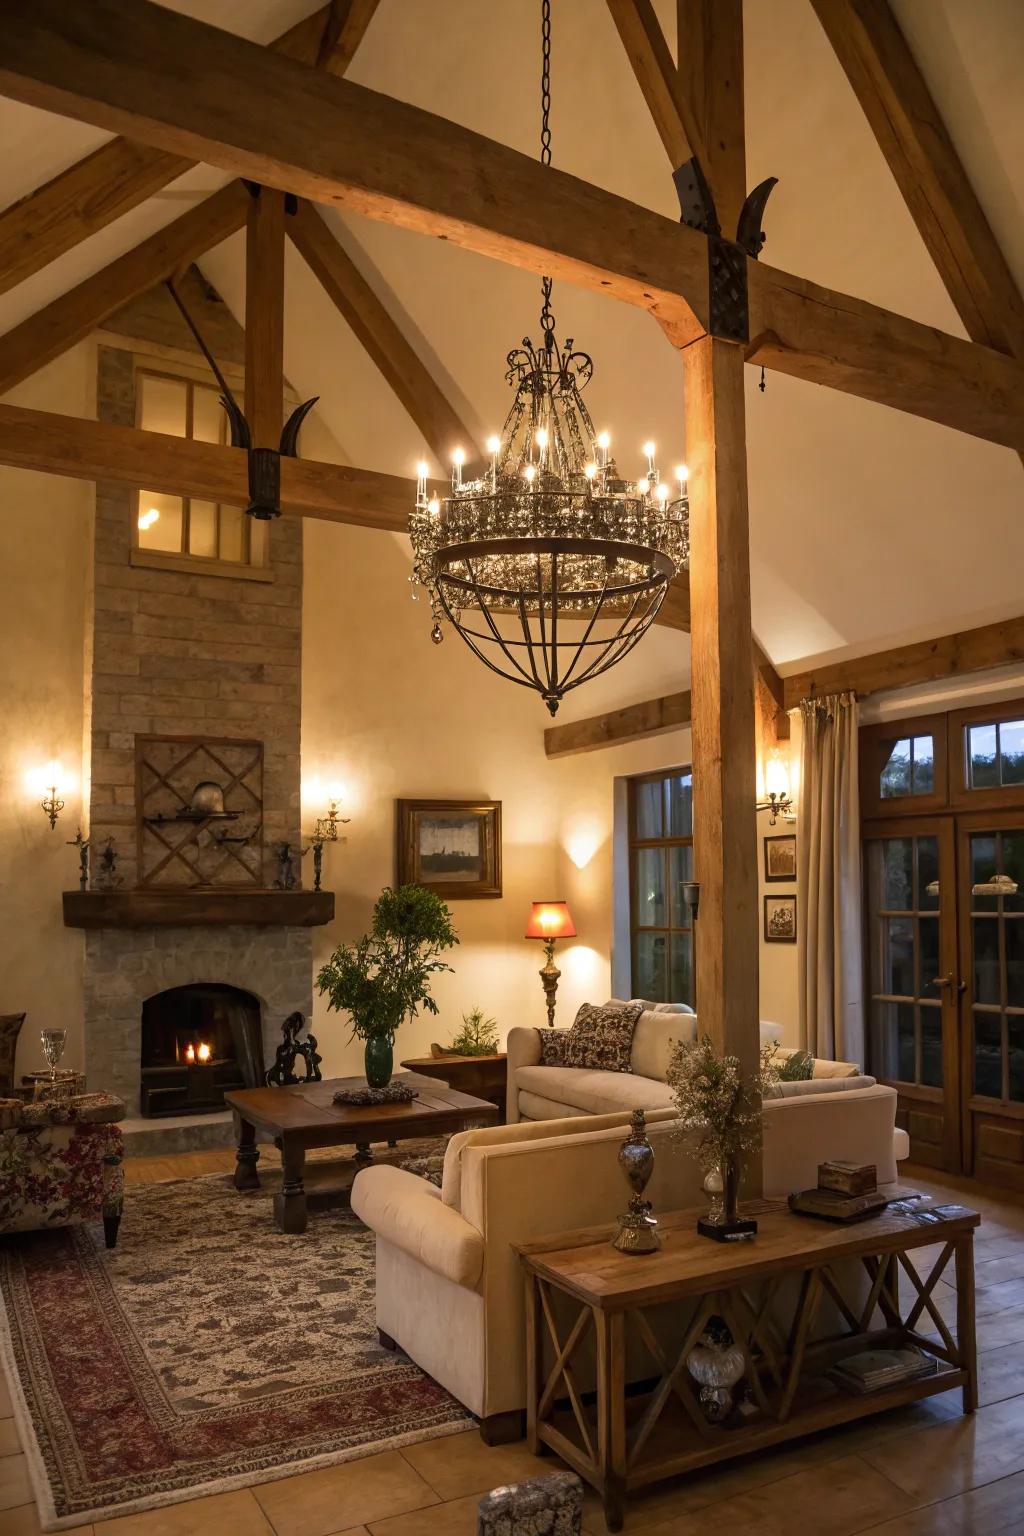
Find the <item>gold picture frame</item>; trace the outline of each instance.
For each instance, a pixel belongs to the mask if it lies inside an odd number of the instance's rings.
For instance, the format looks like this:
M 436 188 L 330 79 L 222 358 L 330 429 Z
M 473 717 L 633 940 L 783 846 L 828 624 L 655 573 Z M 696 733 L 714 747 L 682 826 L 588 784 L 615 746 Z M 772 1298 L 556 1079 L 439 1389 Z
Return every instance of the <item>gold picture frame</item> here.
M 501 802 L 485 800 L 425 800 L 399 799 L 396 803 L 396 884 L 418 883 L 448 901 L 502 897 Z

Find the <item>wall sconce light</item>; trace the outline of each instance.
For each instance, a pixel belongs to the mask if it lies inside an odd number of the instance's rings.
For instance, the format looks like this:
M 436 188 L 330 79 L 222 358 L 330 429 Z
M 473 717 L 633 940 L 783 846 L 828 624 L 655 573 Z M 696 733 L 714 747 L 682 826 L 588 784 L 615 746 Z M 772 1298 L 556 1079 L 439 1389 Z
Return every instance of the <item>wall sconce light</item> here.
M 310 845 L 313 850 L 314 890 L 321 890 L 323 848 L 326 841 L 338 841 L 338 827 L 349 823 L 351 818 L 338 815 L 339 805 L 345 798 L 344 786 L 339 783 L 335 783 L 328 787 L 327 794 L 328 811 L 326 816 L 316 818 Z
M 554 1027 L 555 1001 L 560 972 L 554 963 L 554 949 L 557 938 L 570 938 L 578 936 L 567 905 L 564 901 L 532 902 L 525 937 L 543 940 L 546 962 L 540 973 L 545 995 L 549 1027 Z
M 789 792 L 789 776 L 787 767 L 778 748 L 774 748 L 770 754 L 764 769 L 765 798 L 756 803 L 757 812 L 769 811 L 769 825 L 774 826 L 780 815 L 786 820 L 793 820 L 795 816 L 795 808 Z
M 67 791 L 67 780 L 61 765 L 52 759 L 45 767 L 29 775 L 29 781 L 34 791 L 42 794 L 41 807 L 48 818 L 52 830 L 55 828 L 59 813 L 65 808 L 65 802 L 61 795 L 61 790 Z

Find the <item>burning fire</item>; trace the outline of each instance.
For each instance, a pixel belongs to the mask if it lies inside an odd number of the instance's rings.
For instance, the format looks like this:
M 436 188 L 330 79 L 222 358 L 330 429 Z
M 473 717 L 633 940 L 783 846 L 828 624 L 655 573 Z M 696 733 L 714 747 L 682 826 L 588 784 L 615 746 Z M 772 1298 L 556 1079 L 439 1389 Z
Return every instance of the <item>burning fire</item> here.
M 186 1062 L 190 1064 L 198 1063 L 207 1063 L 211 1060 L 212 1050 L 210 1044 L 200 1041 L 197 1046 L 190 1042 L 185 1046 L 184 1057 Z

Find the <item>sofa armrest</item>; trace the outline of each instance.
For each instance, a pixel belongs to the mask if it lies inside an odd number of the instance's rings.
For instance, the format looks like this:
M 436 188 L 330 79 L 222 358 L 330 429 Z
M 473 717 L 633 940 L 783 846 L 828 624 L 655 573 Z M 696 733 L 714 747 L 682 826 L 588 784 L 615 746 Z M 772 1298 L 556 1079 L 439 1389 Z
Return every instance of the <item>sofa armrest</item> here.
M 516 1082 L 516 1072 L 521 1067 L 537 1065 L 541 1060 L 541 1044 L 537 1028 L 516 1026 L 509 1031 L 505 1047 L 507 1062 L 507 1079 L 506 1119 L 508 1123 L 517 1123 L 520 1118 L 518 1107 L 518 1090 Z
M 483 1269 L 484 1245 L 481 1234 L 455 1210 L 443 1204 L 436 1189 L 425 1181 L 401 1169 L 383 1165 L 362 1170 L 357 1176 L 351 1189 L 351 1208 L 361 1220 L 379 1236 L 446 1279 L 469 1289 L 476 1289 Z

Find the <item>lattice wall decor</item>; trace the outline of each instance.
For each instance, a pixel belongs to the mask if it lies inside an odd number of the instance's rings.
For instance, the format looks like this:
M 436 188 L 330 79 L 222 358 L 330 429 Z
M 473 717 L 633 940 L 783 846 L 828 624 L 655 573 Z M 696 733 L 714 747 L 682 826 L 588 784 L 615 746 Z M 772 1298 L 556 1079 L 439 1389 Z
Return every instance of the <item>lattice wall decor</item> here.
M 136 739 L 136 791 L 139 885 L 235 888 L 263 885 L 263 743 L 238 739 L 138 735 Z

